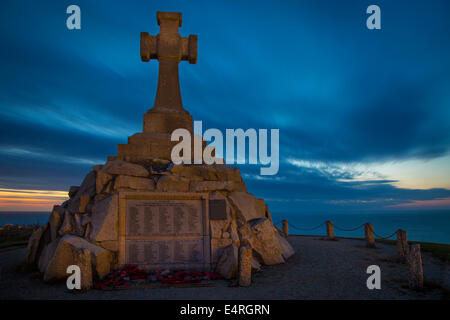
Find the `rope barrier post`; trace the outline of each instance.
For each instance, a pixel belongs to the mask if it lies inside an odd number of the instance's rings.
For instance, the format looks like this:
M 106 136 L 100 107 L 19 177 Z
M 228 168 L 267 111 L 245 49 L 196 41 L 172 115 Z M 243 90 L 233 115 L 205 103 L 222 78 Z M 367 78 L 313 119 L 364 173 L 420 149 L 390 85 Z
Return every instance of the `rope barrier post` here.
M 407 232 L 404 230 L 398 229 L 396 233 L 397 235 L 396 244 L 399 257 L 404 258 L 406 258 L 408 251 Z
M 285 235 L 287 238 L 289 235 L 289 229 L 288 220 L 282 220 L 282 228 Z
M 409 246 L 409 251 L 407 256 L 407 260 L 409 264 L 409 284 L 411 288 L 423 288 L 423 271 L 422 260 L 421 255 L 420 244 L 418 244 Z
M 326 221 L 326 225 L 327 237 L 328 240 L 335 240 L 334 231 L 334 229 L 332 221 Z
M 374 248 L 375 246 L 374 232 L 373 225 L 372 223 L 365 223 L 364 226 L 365 233 L 366 247 L 370 248 Z

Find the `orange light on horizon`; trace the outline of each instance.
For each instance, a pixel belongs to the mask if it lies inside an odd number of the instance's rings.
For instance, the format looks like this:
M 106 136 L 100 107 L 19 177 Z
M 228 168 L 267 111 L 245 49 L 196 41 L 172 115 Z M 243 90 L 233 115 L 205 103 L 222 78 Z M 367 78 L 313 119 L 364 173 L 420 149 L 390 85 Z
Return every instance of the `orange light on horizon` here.
M 443 198 L 445 199 L 425 200 L 417 200 L 410 202 L 392 205 L 387 206 L 387 207 L 392 208 L 418 208 L 416 209 L 425 208 L 439 208 L 446 209 L 450 208 L 450 198 Z
M 54 204 L 58 204 L 68 199 L 68 194 L 66 191 L 44 190 L 18 189 L 0 188 L 0 211 L 50 211 Z

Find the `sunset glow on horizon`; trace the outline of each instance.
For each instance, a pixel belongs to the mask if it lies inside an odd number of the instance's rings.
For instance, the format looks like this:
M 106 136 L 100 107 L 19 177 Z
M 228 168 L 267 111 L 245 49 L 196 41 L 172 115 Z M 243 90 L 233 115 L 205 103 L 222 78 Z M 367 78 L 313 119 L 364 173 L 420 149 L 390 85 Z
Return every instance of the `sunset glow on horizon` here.
M 426 200 L 419 200 L 411 202 L 394 205 L 388 206 L 386 207 L 390 208 L 401 208 L 422 209 L 446 209 L 450 208 L 450 198 L 444 198 L 446 199 Z
M 66 191 L 46 190 L 14 189 L 0 188 L 0 212 L 11 212 L 34 211 L 50 212 L 53 206 L 61 203 L 68 199 L 68 194 Z M 398 209 L 450 209 L 450 198 L 442 198 L 444 199 L 406 201 L 403 203 L 385 206 L 385 208 Z M 360 203 L 372 202 L 373 201 L 357 200 Z
M 16 189 L 0 188 L 0 211 L 38 211 L 49 212 L 53 206 L 53 205 L 61 203 L 68 199 L 68 194 L 66 191 L 44 190 Z

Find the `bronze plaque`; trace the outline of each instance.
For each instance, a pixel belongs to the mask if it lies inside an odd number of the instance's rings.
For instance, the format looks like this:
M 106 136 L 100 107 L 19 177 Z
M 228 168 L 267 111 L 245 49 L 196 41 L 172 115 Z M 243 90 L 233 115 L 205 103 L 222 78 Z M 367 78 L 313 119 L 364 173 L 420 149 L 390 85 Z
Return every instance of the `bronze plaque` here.
M 226 201 L 224 200 L 209 200 L 210 214 L 210 219 L 213 220 L 226 220 L 227 218 L 227 213 L 226 208 L 227 210 Z

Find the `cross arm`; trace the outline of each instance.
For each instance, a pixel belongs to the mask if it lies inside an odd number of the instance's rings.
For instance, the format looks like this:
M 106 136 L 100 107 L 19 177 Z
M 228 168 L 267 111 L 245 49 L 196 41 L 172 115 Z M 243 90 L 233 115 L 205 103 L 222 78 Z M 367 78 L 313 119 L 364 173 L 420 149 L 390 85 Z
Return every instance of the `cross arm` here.
M 147 62 L 151 59 L 157 59 L 157 38 L 156 36 L 152 36 L 147 32 L 141 32 L 140 52 L 142 61 Z
M 188 38 L 184 37 L 181 38 L 181 60 L 185 60 L 189 61 L 190 64 L 196 64 L 197 58 L 197 35 L 190 35 Z

